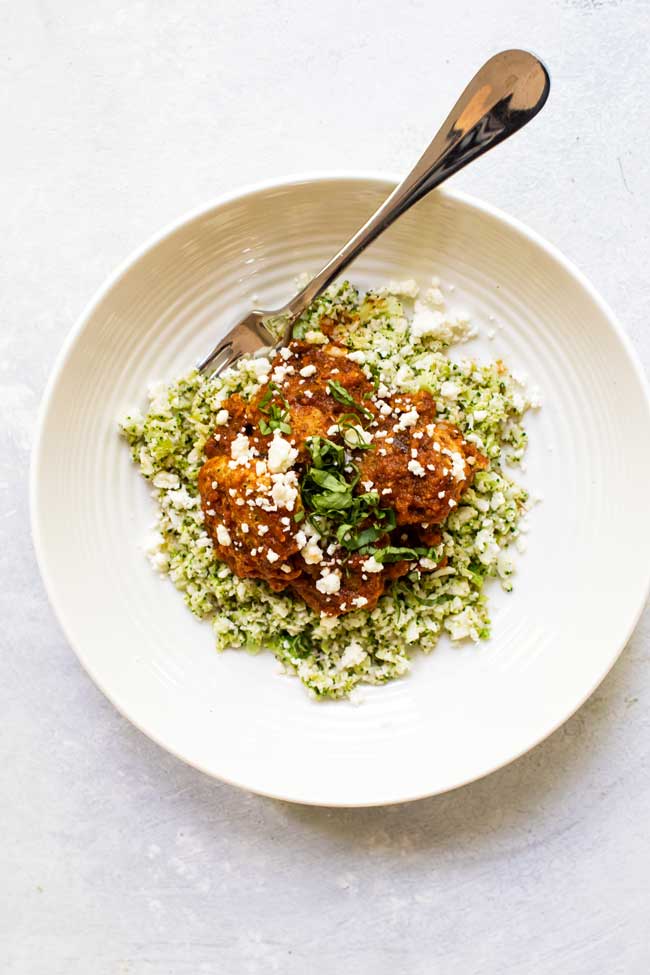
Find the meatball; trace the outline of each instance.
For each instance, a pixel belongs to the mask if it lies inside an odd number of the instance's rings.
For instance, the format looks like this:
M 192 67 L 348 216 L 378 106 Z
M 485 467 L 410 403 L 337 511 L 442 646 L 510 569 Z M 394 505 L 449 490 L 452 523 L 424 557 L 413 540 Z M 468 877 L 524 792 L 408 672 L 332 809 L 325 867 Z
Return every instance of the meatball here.
M 436 409 L 434 400 L 428 392 L 422 391 L 406 396 L 395 396 L 387 401 L 392 412 L 380 414 L 379 426 L 374 432 L 375 450 L 365 452 L 360 464 L 362 479 L 380 485 L 384 503 L 395 510 L 398 525 L 443 524 L 452 508 L 456 506 L 477 470 L 485 468 L 487 461 L 472 444 L 465 439 L 458 428 L 448 422 L 435 422 Z

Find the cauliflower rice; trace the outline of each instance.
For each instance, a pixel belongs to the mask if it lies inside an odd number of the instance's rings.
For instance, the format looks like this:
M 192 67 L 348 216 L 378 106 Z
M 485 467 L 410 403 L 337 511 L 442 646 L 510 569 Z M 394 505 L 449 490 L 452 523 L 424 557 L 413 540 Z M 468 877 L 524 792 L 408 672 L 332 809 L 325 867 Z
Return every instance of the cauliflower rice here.
M 358 323 L 343 337 L 357 361 L 383 385 L 401 393 L 429 389 L 437 403 L 438 419 L 452 421 L 489 460 L 489 469 L 479 472 L 442 529 L 446 567 L 431 573 L 412 572 L 392 583 L 371 614 L 360 610 L 338 617 L 320 616 L 292 595 L 273 592 L 264 581 L 238 578 L 225 564 L 218 562 L 204 524 L 197 484 L 205 443 L 219 421 L 221 404 L 232 392 L 250 397 L 265 380 L 257 360 L 244 360 L 218 377 L 206 378 L 193 371 L 172 384 L 152 387 L 146 416 L 132 411 L 120 426 L 143 476 L 151 483 L 158 508 L 157 527 L 147 551 L 155 569 L 169 576 L 195 615 L 212 623 L 218 649 L 243 648 L 254 651 L 269 647 L 288 672 L 296 674 L 315 697 L 345 697 L 360 683 L 380 684 L 407 674 L 414 649 L 431 652 L 444 632 L 454 641 L 487 639 L 491 631 L 485 588 L 486 579 L 498 579 L 506 591 L 512 590 L 511 544 L 523 550 L 521 518 L 529 504 L 527 492 L 504 471 L 505 465 L 519 465 L 528 443 L 522 420 L 526 410 L 539 404 L 499 360 L 482 366 L 468 359 L 450 357 L 448 350 L 477 334 L 467 317 L 448 315 L 437 278 L 422 295 L 414 281 L 396 282 L 362 297 L 348 282 L 333 286 L 296 322 L 294 336 L 315 344 L 328 342 L 318 324 L 324 315 L 335 320 L 345 311 L 358 311 Z

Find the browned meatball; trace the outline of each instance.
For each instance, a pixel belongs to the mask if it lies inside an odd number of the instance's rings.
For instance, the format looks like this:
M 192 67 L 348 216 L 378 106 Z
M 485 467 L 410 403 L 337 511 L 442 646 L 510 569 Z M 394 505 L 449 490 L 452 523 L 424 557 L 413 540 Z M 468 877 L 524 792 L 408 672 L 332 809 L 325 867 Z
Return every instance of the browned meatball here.
M 410 395 L 395 396 L 386 401 L 392 412 L 380 414 L 379 425 L 374 431 L 375 450 L 365 452 L 360 463 L 363 481 L 370 482 L 380 487 L 385 504 L 395 509 L 398 525 L 442 524 L 459 501 L 477 470 L 486 467 L 487 461 L 453 424 L 435 421 L 435 402 L 429 393 L 421 391 Z

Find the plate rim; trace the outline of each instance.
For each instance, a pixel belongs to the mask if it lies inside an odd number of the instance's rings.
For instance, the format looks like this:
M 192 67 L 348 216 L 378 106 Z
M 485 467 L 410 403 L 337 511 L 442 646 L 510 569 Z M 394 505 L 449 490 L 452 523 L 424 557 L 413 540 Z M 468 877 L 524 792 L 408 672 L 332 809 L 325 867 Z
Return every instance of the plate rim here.
M 479 772 L 462 778 L 442 789 L 419 791 L 402 797 L 353 802 L 320 798 L 313 799 L 255 787 L 234 777 L 221 774 L 186 756 L 146 728 L 116 701 L 96 675 L 82 648 L 73 638 L 63 611 L 55 600 L 53 574 L 49 567 L 40 523 L 38 494 L 44 427 L 54 393 L 75 345 L 97 307 L 139 259 L 190 222 L 232 202 L 268 190 L 308 183 L 351 181 L 397 185 L 402 177 L 397 173 L 380 170 L 337 169 L 301 172 L 287 176 L 252 182 L 223 193 L 182 214 L 151 235 L 120 262 L 92 295 L 66 336 L 56 357 L 41 397 L 30 458 L 29 481 L 29 505 L 31 536 L 37 564 L 49 604 L 66 640 L 87 675 L 122 717 L 157 745 L 179 760 L 209 777 L 261 796 L 302 805 L 335 808 L 370 808 L 410 802 L 445 794 L 477 781 L 513 763 L 550 737 L 576 713 L 594 693 L 615 665 L 633 634 L 650 595 L 650 561 L 648 566 L 640 600 L 614 653 L 595 681 L 566 714 L 544 733 L 506 758 Z M 518 218 L 483 200 L 463 191 L 443 186 L 435 192 L 502 222 L 540 248 L 574 278 L 599 308 L 619 341 L 635 374 L 650 422 L 650 385 L 642 364 L 629 336 L 609 305 L 582 271 L 553 244 Z

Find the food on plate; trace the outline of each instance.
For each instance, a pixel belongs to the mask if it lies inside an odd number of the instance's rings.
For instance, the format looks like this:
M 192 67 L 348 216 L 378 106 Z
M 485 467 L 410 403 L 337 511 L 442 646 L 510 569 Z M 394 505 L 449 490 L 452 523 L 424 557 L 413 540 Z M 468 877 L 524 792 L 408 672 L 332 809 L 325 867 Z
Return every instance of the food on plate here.
M 523 549 L 522 516 L 528 503 L 527 492 L 506 474 L 505 466 L 520 463 L 527 443 L 521 417 L 536 401 L 499 360 L 484 366 L 451 353 L 476 332 L 466 316 L 448 313 L 437 280 L 421 296 L 415 282 L 398 282 L 362 296 L 347 282 L 329 289 L 296 324 L 291 344 L 268 356 L 242 360 L 219 377 L 205 378 L 194 372 L 171 385 L 154 387 L 146 417 L 131 413 L 122 426 L 143 475 L 151 481 L 159 507 L 158 531 L 149 548 L 153 565 L 172 579 L 195 614 L 212 621 L 219 647 L 271 648 L 287 671 L 297 674 L 316 696 L 344 697 L 359 683 L 381 683 L 407 673 L 412 649 L 431 650 L 444 631 L 454 640 L 486 638 L 490 632 L 484 580 L 497 576 L 506 590 L 511 590 L 510 542 Z
M 248 401 L 238 391 L 222 402 L 222 421 L 204 446 L 207 459 L 199 473 L 198 483 L 206 529 L 217 555 L 238 577 L 264 579 L 273 591 L 291 590 L 315 611 L 332 617 L 361 608 L 373 610 L 389 582 L 416 568 L 433 572 L 442 562 L 440 527 L 460 500 L 476 471 L 487 467 L 487 460 L 453 423 L 436 422 L 436 403 L 428 390 L 379 396 L 375 383 L 348 354 L 347 347 L 332 340 L 323 346 L 295 340 L 272 359 L 266 380 Z

